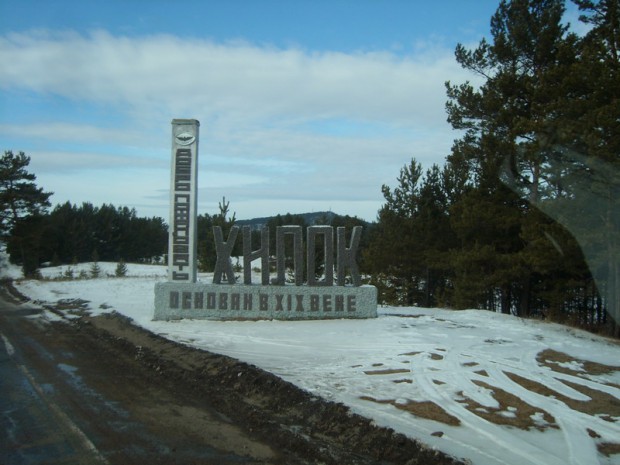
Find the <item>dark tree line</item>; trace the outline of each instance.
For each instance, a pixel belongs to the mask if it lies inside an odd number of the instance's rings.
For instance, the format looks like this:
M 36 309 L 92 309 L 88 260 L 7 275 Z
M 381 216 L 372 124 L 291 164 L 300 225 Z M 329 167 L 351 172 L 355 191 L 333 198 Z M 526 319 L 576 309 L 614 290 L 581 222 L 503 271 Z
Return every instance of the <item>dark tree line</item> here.
M 456 140 L 443 168 L 434 166 L 426 171 L 414 160 L 402 169 L 396 188 L 383 187 L 385 203 L 379 213 L 377 228 L 365 259 L 386 301 L 429 306 L 444 305 L 456 308 L 482 308 L 525 316 L 535 314 L 596 329 L 606 327 L 618 335 L 620 316 L 620 56 L 620 2 L 616 0 L 575 0 L 591 30 L 583 37 L 576 36 L 562 20 L 565 2 L 559 0 L 503 0 L 491 20 L 491 41 L 482 40 L 472 51 L 459 44 L 455 53 L 458 63 L 482 80 L 482 85 L 446 83 L 448 121 L 463 135 Z
M 319 217 L 310 225 L 303 215 L 288 214 L 284 215 L 278 215 L 270 219 L 266 226 L 270 232 L 270 254 L 275 257 L 276 247 L 276 230 L 277 226 L 294 225 L 302 226 L 302 244 L 304 265 L 303 270 L 304 281 L 308 279 L 307 261 L 307 227 L 316 225 L 331 226 L 333 230 L 333 263 L 336 264 L 336 231 L 338 227 L 345 227 L 347 245 L 350 242 L 352 231 L 355 226 L 363 226 L 363 230 L 358 249 L 359 253 L 367 246 L 370 228 L 367 223 L 359 218 L 347 215 L 327 214 Z M 315 278 L 320 279 L 325 275 L 325 243 L 323 235 L 318 235 L 315 240 L 315 247 L 313 251 L 315 268 L 314 272 Z M 287 268 L 292 269 L 294 264 L 293 255 L 294 246 L 292 236 L 284 235 L 284 249 L 287 256 L 285 261 Z M 252 240 L 252 244 L 260 244 L 260 236 L 256 235 Z
M 219 205 L 220 212 L 215 215 L 202 214 L 198 216 L 198 248 L 199 270 L 204 271 L 213 271 L 216 259 L 216 255 L 213 234 L 213 226 L 218 226 L 222 228 L 224 241 L 228 239 L 231 227 L 236 224 L 235 213 L 230 218 L 229 211 L 229 203 L 224 199 Z M 302 226 L 302 245 L 304 253 L 304 260 L 306 260 L 306 251 L 305 246 L 307 237 L 307 227 L 313 225 L 328 225 L 336 228 L 341 226 L 346 228 L 347 240 L 350 240 L 351 233 L 354 226 L 368 226 L 366 222 L 356 217 L 337 215 L 333 214 L 320 217 L 312 224 L 308 223 L 303 215 L 287 213 L 269 218 L 264 226 L 269 232 L 269 249 L 271 258 L 276 256 L 276 227 L 290 225 Z M 321 276 L 324 272 L 324 244 L 320 235 L 316 242 L 315 255 L 316 275 Z M 289 234 L 284 238 L 287 268 L 293 268 L 293 239 Z M 243 256 L 243 233 L 239 231 L 231 256 L 238 257 Z M 253 229 L 251 233 L 251 250 L 257 250 L 261 245 L 261 233 L 259 229 Z M 360 241 L 359 250 L 363 249 L 367 245 L 369 238 L 369 228 L 365 227 Z M 304 265 L 304 277 L 306 274 L 306 270 Z
M 117 207 L 105 204 L 99 207 L 86 202 L 78 206 L 69 202 L 57 206 L 50 212 L 29 217 L 18 223 L 11 238 L 7 241 L 7 250 L 14 262 L 29 266 L 24 268 L 25 273 L 33 267 L 37 268 L 43 263 L 60 264 L 93 261 L 94 258 L 103 261 L 112 261 L 145 262 L 165 254 L 167 246 L 167 227 L 163 219 L 157 217 L 149 218 L 138 217 L 135 210 L 127 207 Z M 26 263 L 22 263 L 19 243 L 15 238 L 28 237 L 28 245 L 26 253 Z
M 37 269 L 44 263 L 58 264 L 99 260 L 141 262 L 164 256 L 167 246 L 167 226 L 162 218 L 142 218 L 137 216 L 135 209 L 104 204 L 98 208 L 87 202 L 79 206 L 67 202 L 49 211 L 51 192 L 46 192 L 35 184 L 36 176 L 27 169 L 31 159 L 22 152 L 15 154 L 11 151 L 6 151 L 0 159 L 0 235 L 12 262 L 21 265 L 26 277 L 36 276 Z

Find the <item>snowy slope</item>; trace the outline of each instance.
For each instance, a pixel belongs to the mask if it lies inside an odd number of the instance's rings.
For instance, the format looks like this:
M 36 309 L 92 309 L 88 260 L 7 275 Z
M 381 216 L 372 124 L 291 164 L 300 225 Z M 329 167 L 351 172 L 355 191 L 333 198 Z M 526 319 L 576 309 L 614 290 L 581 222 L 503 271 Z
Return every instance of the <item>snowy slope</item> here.
M 385 307 L 376 320 L 222 322 L 191 320 L 172 322 L 152 322 L 154 282 L 166 279 L 164 267 L 128 265 L 130 277 L 67 281 L 22 281 L 16 285 L 21 292 L 40 302 L 51 302 L 78 297 L 89 301 L 89 312 L 95 314 L 115 310 L 132 318 L 139 325 L 174 340 L 252 363 L 324 398 L 345 403 L 354 411 L 448 453 L 480 465 L 597 464 L 620 464 L 620 345 L 613 341 L 562 326 L 475 310 L 463 311 Z M 44 275 L 54 277 L 62 274 L 63 269 L 44 269 Z M 115 264 L 100 264 L 105 274 L 114 274 Z M 210 283 L 210 276 L 202 275 L 201 279 Z M 79 265 L 88 271 L 89 264 Z

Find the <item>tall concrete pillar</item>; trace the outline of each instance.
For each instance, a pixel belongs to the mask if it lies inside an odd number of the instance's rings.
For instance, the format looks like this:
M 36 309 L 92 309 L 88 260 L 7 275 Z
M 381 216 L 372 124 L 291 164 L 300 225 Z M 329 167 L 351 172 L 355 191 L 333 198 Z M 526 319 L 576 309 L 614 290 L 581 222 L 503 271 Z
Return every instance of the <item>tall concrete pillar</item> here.
M 172 124 L 172 142 L 169 237 L 168 270 L 168 281 L 192 283 L 196 283 L 197 267 L 197 183 L 198 159 L 199 121 L 192 119 L 173 119 Z

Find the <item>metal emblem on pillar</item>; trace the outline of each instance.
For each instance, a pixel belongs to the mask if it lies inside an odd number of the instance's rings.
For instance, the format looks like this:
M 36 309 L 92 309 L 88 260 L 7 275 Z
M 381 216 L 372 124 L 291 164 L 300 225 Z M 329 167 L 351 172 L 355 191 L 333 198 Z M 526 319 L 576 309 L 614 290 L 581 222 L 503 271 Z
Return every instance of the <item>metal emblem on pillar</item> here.
M 168 257 L 168 279 L 173 282 L 195 283 L 197 272 L 197 188 L 199 121 L 192 119 L 172 119 L 172 147 L 171 170 L 170 205 L 169 250 Z

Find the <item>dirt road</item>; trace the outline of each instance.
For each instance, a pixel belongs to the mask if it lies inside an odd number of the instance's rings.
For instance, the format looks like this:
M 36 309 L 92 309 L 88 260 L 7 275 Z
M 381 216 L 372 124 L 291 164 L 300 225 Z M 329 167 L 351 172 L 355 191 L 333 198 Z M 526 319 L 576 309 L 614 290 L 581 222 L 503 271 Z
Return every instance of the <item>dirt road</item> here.
M 378 428 L 362 417 L 350 414 L 346 407 L 319 399 L 268 373 L 233 359 L 180 345 L 142 330 L 120 315 L 109 315 L 51 322 L 39 317 L 40 309 L 16 304 L 3 287 L 0 299 L 0 403 L 1 419 L 0 464 L 72 463 L 143 464 L 385 464 L 452 464 L 457 462 L 390 430 Z

